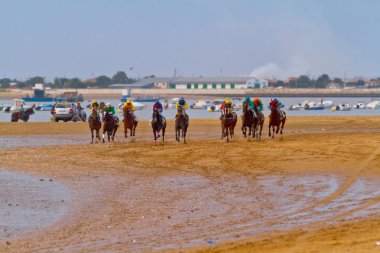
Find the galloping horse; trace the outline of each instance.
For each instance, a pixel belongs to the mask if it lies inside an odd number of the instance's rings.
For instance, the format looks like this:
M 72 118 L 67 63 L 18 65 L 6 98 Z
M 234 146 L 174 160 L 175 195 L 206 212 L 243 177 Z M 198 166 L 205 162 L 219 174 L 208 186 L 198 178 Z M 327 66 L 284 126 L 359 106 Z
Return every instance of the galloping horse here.
M 229 142 L 229 137 L 230 137 L 232 141 L 232 137 L 234 133 L 234 129 L 236 125 L 237 121 L 237 116 L 235 113 L 231 113 L 231 109 L 229 108 L 225 108 L 224 115 L 219 119 L 221 119 L 222 131 L 222 139 L 225 137 L 227 137 L 226 141 Z
M 34 114 L 34 109 L 35 105 L 34 104 L 31 108 L 24 110 L 26 111 L 13 112 L 11 116 L 11 122 L 18 122 L 20 120 L 27 122 L 29 119 L 30 115 Z
M 88 119 L 89 126 L 91 133 L 92 137 L 91 144 L 93 144 L 94 134 L 93 132 L 95 129 L 96 133 L 96 137 L 100 142 L 100 135 L 99 131 L 101 128 L 101 122 L 96 109 L 93 109 L 91 115 Z
M 260 140 L 261 138 L 262 131 L 265 119 L 264 114 L 260 111 L 256 111 L 257 121 L 253 128 L 253 137 L 256 137 L 257 140 Z
M 123 110 L 124 120 L 123 118 L 124 126 L 124 130 L 125 138 L 128 138 L 128 129 L 130 129 L 130 136 L 135 136 L 135 130 L 138 124 L 138 122 L 135 118 L 131 110 L 127 109 L 124 108 Z
M 250 137 L 252 133 L 252 130 L 255 125 L 257 125 L 257 118 L 249 108 L 249 104 L 246 100 L 243 104 L 242 126 L 241 128 L 244 136 L 245 138 L 247 135 L 247 127 L 249 130 L 248 136 Z
M 111 116 L 108 111 L 105 111 L 104 114 L 103 135 L 103 143 L 105 143 L 105 132 L 107 132 L 108 138 L 108 145 L 110 148 L 110 137 L 114 143 L 114 137 L 118 128 L 116 117 Z
M 154 109 L 152 116 L 151 124 L 154 135 L 154 140 L 156 145 L 157 140 L 160 136 L 159 134 L 161 130 L 162 132 L 162 143 L 164 143 L 164 139 L 166 127 L 166 118 L 165 120 L 164 116 L 160 115 L 159 111 L 156 109 Z
M 189 118 L 186 114 L 185 116 L 184 110 L 182 106 L 178 106 L 177 113 L 175 120 L 175 124 L 176 140 L 177 142 L 181 142 L 180 141 L 181 134 L 184 142 L 185 144 L 186 142 L 186 136 L 187 130 L 189 123 Z M 182 129 L 182 134 L 181 132 Z
M 281 135 L 283 132 L 284 125 L 286 120 L 286 115 L 284 111 L 283 113 L 284 115 L 282 116 L 278 110 L 276 105 L 273 103 L 271 103 L 270 106 L 271 114 L 270 112 L 269 119 L 269 137 L 273 137 L 271 138 L 274 139 L 275 132 L 278 134 L 279 130 Z M 271 132 L 271 126 L 272 128 L 272 135 Z M 280 125 L 281 125 L 281 129 L 280 130 Z M 275 127 L 276 127 L 276 131 L 275 131 Z

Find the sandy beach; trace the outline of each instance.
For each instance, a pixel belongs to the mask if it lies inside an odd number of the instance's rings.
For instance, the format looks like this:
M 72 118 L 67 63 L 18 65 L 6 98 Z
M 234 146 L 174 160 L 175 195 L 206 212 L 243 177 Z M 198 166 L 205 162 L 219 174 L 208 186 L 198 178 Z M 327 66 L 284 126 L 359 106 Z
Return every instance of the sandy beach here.
M 51 179 L 70 190 L 70 198 L 65 201 L 67 208 L 63 216 L 43 227 L 20 232 L 0 241 L 0 252 L 149 252 L 153 251 L 174 252 L 377 252 L 380 248 L 375 243 L 380 240 L 380 192 L 378 188 L 380 180 L 380 117 L 298 117 L 289 118 L 282 137 L 278 136 L 273 140 L 267 137 L 267 121 L 265 125 L 261 142 L 242 138 L 239 122 L 235 130 L 236 136 L 230 144 L 220 139 L 220 122 L 216 119 L 191 120 L 188 135 L 188 144 L 174 142 L 173 121 L 168 122 L 168 135 L 166 144 L 154 146 L 152 132 L 148 121 L 139 122 L 135 139 L 124 139 L 122 125 L 111 148 L 101 143 L 90 144 L 90 132 L 86 123 L 0 123 L 0 138 L 3 144 L 0 156 L 0 168 L 13 173 L 25 173 L 32 176 Z M 38 195 L 30 194 L 30 204 L 39 200 Z M 1 203 L 9 196 L 0 191 Z

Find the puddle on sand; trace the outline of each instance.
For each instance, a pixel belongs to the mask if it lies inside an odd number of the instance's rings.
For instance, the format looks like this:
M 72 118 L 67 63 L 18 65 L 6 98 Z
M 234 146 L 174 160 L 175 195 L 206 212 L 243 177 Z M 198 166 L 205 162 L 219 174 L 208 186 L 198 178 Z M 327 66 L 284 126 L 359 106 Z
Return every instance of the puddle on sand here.
M 11 148 L 26 147 L 48 146 L 55 145 L 78 144 L 84 144 L 89 143 L 90 139 L 86 136 L 82 135 L 44 135 L 32 136 L 27 135 L 23 136 L 0 136 L 0 143 L 2 144 L 0 148 L 2 150 Z
M 66 212 L 70 198 L 70 191 L 63 184 L 52 181 L 48 178 L 44 178 L 31 175 L 0 170 L 0 240 L 7 238 L 16 234 L 30 230 L 41 228 L 50 224 L 56 221 Z

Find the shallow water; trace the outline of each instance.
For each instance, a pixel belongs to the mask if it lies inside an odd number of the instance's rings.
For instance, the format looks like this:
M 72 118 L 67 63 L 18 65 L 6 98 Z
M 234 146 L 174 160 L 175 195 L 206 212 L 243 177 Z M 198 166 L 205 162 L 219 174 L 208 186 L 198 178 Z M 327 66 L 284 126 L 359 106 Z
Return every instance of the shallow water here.
M 67 211 L 70 198 L 70 191 L 66 186 L 49 178 L 35 176 L 27 174 L 0 170 L 0 240 L 27 231 L 41 228 L 50 224 L 56 221 Z
M 307 110 L 292 111 L 286 110 L 288 116 L 372 116 L 380 115 L 380 109 L 353 109 L 350 111 L 338 111 L 334 112 L 326 109 L 324 110 L 313 110 L 305 111 Z M 220 112 L 208 112 L 207 110 L 193 109 L 189 109 L 187 112 L 191 118 L 220 118 Z M 371 102 L 371 98 L 362 98 L 340 97 L 325 98 L 325 100 L 332 100 L 336 105 L 344 102 L 353 105 L 358 102 L 363 102 L 367 103 Z M 318 101 L 318 98 L 302 97 L 286 97 L 282 98 L 279 98 L 285 106 L 288 106 L 306 101 Z M 49 111 L 36 111 L 35 115 L 31 115 L 30 122 L 48 122 L 52 116 Z M 142 110 L 137 110 L 136 114 L 139 119 L 147 120 L 151 118 L 152 108 L 153 103 L 143 103 L 146 107 Z M 10 122 L 11 114 L 9 113 L 0 112 L 0 122 Z M 174 118 L 176 112 L 175 109 L 168 109 L 163 112 L 167 119 Z M 114 105 L 116 109 L 120 102 L 118 99 L 98 99 L 107 102 L 108 102 Z M 264 105 L 268 105 L 271 98 L 263 98 L 262 100 Z M 0 103 L 12 103 L 12 100 L 2 100 Z M 264 114 L 268 115 L 270 111 L 266 108 L 264 108 Z M 82 107 L 88 105 L 88 102 L 82 102 Z M 189 105 L 194 103 L 196 100 L 189 100 Z M 89 115 L 89 110 L 86 108 L 87 115 Z M 237 114 L 241 114 L 240 110 Z M 33 103 L 26 103 L 31 105 Z

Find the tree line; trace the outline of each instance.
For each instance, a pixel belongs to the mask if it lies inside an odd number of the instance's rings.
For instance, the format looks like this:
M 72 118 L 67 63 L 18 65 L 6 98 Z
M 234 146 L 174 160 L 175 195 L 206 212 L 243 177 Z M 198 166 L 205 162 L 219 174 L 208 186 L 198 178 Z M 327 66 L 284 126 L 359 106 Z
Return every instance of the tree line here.
M 299 88 L 327 88 L 329 84 L 335 84 L 338 88 L 349 87 L 365 87 L 366 81 L 360 79 L 356 81 L 345 82 L 340 78 L 330 78 L 328 74 L 323 74 L 315 79 L 311 79 L 306 75 L 302 75 L 298 77 L 294 78 L 290 78 L 287 80 L 275 80 L 271 82 L 271 86 L 274 87 Z M 380 87 L 380 78 L 375 79 L 371 79 L 370 81 L 375 83 L 374 87 Z
M 0 83 L 2 88 L 9 88 L 11 83 L 15 83 L 17 88 L 29 88 L 33 86 L 38 83 L 42 83 L 52 88 L 106 88 L 113 84 L 127 84 L 136 82 L 138 80 L 131 78 L 129 78 L 124 71 L 119 71 L 111 77 L 104 75 L 99 76 L 95 78 L 86 80 L 82 80 L 76 77 L 72 78 L 67 78 L 63 77 L 55 78 L 53 82 L 46 82 L 44 78 L 40 76 L 31 77 L 24 81 L 19 80 L 15 79 L 6 78 L 0 79 Z
M 44 77 L 36 76 L 23 81 L 7 78 L 0 79 L 1 88 L 8 88 L 11 83 L 15 83 L 17 88 L 31 88 L 37 83 L 43 83 L 53 88 L 106 88 L 113 84 L 127 84 L 136 82 L 138 79 L 129 78 L 124 71 L 119 71 L 111 77 L 104 75 L 99 76 L 95 78 L 86 80 L 82 80 L 76 77 L 74 78 L 64 78 L 66 77 L 55 78 L 53 82 L 45 82 Z M 366 81 L 360 79 L 356 81 L 345 82 L 340 78 L 330 78 L 328 74 L 323 74 L 316 79 L 312 79 L 307 75 L 301 75 L 295 78 L 290 78 L 287 80 L 271 80 L 269 83 L 270 87 L 300 88 L 327 88 L 329 84 L 334 84 L 338 87 L 363 87 L 366 85 Z M 380 78 L 368 80 L 372 83 L 371 87 L 380 87 Z M 154 75 L 144 77 L 144 78 L 155 77 Z

